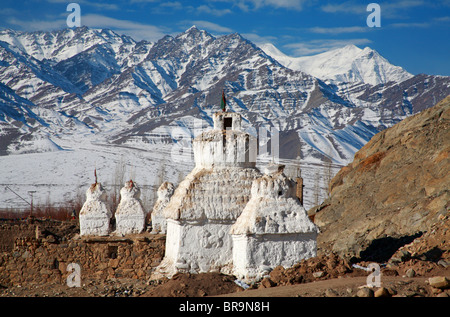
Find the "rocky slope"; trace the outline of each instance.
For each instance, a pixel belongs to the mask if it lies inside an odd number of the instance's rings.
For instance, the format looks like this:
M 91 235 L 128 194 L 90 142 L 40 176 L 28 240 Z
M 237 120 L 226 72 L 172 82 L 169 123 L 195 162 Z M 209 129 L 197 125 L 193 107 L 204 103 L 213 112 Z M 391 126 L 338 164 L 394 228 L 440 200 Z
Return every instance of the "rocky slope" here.
M 439 221 L 443 225 L 448 221 L 450 194 L 450 95 L 435 106 L 407 119 L 376 135 L 356 154 L 353 162 L 340 170 L 330 183 L 331 196 L 318 208 L 315 217 L 315 223 L 320 226 L 321 233 L 318 238 L 319 253 L 332 251 L 344 256 L 377 261 L 387 261 L 398 248 L 412 241 L 431 229 Z M 440 252 L 448 252 L 448 246 L 436 246 Z

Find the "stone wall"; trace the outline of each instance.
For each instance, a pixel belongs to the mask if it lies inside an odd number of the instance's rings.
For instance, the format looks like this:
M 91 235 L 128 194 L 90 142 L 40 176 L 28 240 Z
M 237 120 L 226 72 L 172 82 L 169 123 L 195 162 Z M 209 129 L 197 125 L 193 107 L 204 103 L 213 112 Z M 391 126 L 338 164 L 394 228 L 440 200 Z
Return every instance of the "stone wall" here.
M 81 267 L 81 282 L 96 279 L 129 278 L 148 280 L 153 269 L 161 262 L 164 255 L 165 243 L 165 236 L 146 233 L 129 237 L 89 237 L 75 238 L 57 243 L 51 242 L 44 238 L 40 239 L 25 237 L 16 239 L 12 251 L 0 253 L 0 284 L 6 286 L 16 285 L 24 283 L 29 284 L 57 283 L 66 284 L 66 279 L 71 272 L 67 272 L 67 264 L 76 263 Z
M 8 222 L 0 224 L 0 252 L 9 252 L 13 250 L 16 238 L 31 237 L 35 236 L 35 227 L 31 227 L 25 223 L 18 221 L 8 221 Z

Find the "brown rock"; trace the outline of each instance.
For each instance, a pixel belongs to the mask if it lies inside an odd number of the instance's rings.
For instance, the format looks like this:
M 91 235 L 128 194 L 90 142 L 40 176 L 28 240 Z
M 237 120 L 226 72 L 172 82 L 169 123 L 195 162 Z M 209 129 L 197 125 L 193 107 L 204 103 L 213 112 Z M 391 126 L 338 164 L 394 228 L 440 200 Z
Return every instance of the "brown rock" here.
M 268 288 L 272 287 L 276 285 L 271 279 L 266 277 L 267 278 L 265 278 L 261 281 L 260 286 L 262 288 Z
M 410 277 L 410 278 L 415 276 L 416 274 L 415 270 L 411 268 L 407 270 L 405 275 L 408 277 Z
M 356 295 L 358 297 L 374 297 L 374 293 L 372 289 L 365 287 L 364 287 L 359 290 L 358 291 Z
M 390 293 L 387 288 L 382 287 L 378 289 L 374 292 L 374 297 L 390 297 Z
M 328 288 L 325 292 L 325 296 L 328 297 L 337 297 L 339 296 L 338 292 L 334 290 L 329 288 L 329 290 Z
M 397 291 L 393 288 L 388 288 L 389 295 L 392 296 L 393 296 L 397 295 Z
M 313 275 L 315 278 L 320 278 L 324 276 L 324 272 L 322 271 L 317 271 L 319 272 L 314 272 Z
M 55 237 L 53 235 L 49 235 L 46 237 L 46 241 L 49 243 L 55 243 L 57 242 Z
M 117 268 L 119 264 L 119 259 L 117 258 L 115 259 L 110 259 L 109 262 L 109 266 L 113 268 Z
M 429 285 L 435 288 L 441 289 L 445 289 L 450 287 L 450 280 L 443 276 L 438 276 L 436 277 L 432 277 L 428 279 Z

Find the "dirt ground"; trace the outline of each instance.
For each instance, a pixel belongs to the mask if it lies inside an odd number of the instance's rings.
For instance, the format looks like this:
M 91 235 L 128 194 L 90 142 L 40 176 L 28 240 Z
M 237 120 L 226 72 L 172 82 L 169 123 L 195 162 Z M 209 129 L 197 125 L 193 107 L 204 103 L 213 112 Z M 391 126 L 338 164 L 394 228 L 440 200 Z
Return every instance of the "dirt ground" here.
M 365 287 L 370 272 L 361 269 L 349 267 L 344 272 L 340 263 L 334 263 L 338 269 L 327 270 L 327 261 L 330 266 L 336 257 L 328 257 L 320 259 L 316 258 L 305 261 L 291 269 L 276 268 L 268 277 L 244 290 L 235 281 L 235 277 L 216 273 L 188 274 L 177 274 L 172 279 L 160 281 L 147 281 L 132 279 L 84 280 L 81 287 L 69 287 L 63 284 L 29 285 L 17 285 L 10 287 L 0 286 L 0 297 L 207 297 L 211 296 L 240 297 L 357 297 L 361 296 L 358 292 Z M 380 278 L 381 286 L 372 288 L 372 294 L 367 295 L 372 297 L 379 288 L 385 288 L 387 292 L 384 296 L 401 297 L 450 297 L 450 288 L 441 289 L 430 286 L 428 282 L 429 278 L 435 276 L 450 276 L 450 267 L 445 268 L 435 263 L 411 260 L 400 264 L 393 268 L 382 268 Z M 412 267 L 421 275 L 411 276 L 405 275 Z M 360 263 L 363 267 L 367 263 Z

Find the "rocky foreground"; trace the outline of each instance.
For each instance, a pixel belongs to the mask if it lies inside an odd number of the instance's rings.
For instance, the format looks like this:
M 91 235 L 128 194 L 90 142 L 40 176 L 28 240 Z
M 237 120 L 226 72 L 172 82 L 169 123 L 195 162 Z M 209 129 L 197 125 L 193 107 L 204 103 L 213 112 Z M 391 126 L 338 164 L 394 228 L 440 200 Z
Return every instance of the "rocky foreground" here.
M 442 297 L 450 295 L 450 252 L 447 245 L 450 240 L 450 224 L 448 216 L 441 216 L 437 222 L 425 233 L 396 250 L 386 262 L 357 261 L 344 258 L 334 253 L 325 254 L 303 261 L 288 269 L 277 267 L 261 281 L 252 285 L 245 285 L 236 281 L 236 277 L 215 273 L 191 274 L 177 274 L 172 278 L 158 281 L 143 277 L 126 278 L 102 277 L 95 272 L 89 275 L 85 267 L 80 287 L 68 287 L 65 274 L 58 280 L 31 279 L 31 282 L 12 282 L 11 278 L 6 278 L 4 269 L 12 263 L 28 263 L 23 257 L 25 253 L 20 253 L 20 248 L 4 252 L 0 258 L 0 297 L 7 297 L 180 297 L 236 296 L 257 297 L 261 296 L 306 297 L 354 297 L 367 296 L 376 297 L 380 296 L 401 297 Z M 50 222 L 51 226 L 46 226 L 46 221 L 40 221 L 40 226 L 45 227 L 40 244 L 55 245 L 76 239 L 76 226 L 71 222 L 62 222 L 57 228 L 55 220 Z M 368 276 L 372 273 L 365 270 L 372 263 L 377 263 L 381 269 L 380 284 L 370 288 L 366 287 Z M 25 274 L 25 271 L 17 274 Z
M 438 262 L 424 261 L 414 258 L 399 263 L 394 261 L 385 265 L 381 265 L 381 285 L 368 288 L 366 284 L 369 273 L 362 269 L 356 268 L 334 255 L 325 257 L 317 257 L 301 263 L 289 269 L 277 268 L 267 277 L 246 289 L 238 285 L 234 277 L 216 273 L 188 274 L 179 274 L 168 280 L 158 282 L 135 279 L 111 279 L 101 280 L 95 279 L 83 280 L 81 287 L 69 287 L 63 283 L 32 284 L 26 285 L 0 286 L 0 297 L 158 297 L 204 297 L 215 296 L 238 297 L 397 297 L 450 297 L 450 281 L 447 277 L 450 273 L 450 260 L 447 258 Z M 369 263 L 362 262 L 357 264 L 365 268 Z

